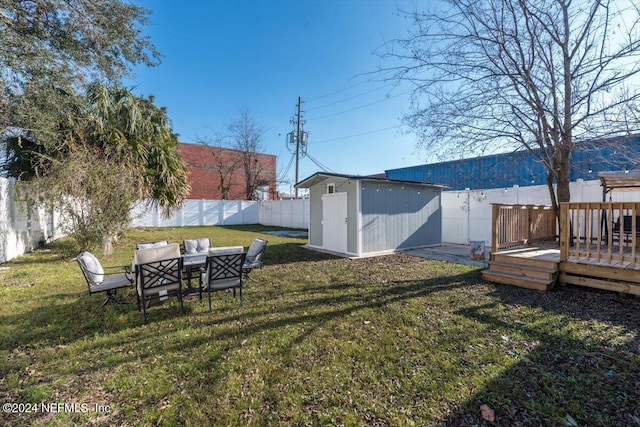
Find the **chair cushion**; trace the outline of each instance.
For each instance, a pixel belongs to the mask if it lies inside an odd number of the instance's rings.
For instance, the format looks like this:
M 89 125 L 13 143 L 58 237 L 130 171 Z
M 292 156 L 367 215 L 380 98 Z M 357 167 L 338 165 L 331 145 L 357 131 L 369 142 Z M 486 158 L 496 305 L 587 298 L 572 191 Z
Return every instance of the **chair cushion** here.
M 200 253 L 207 253 L 210 247 L 210 240 L 207 238 L 202 238 L 197 240 L 197 252 Z
M 103 282 L 104 278 L 104 270 L 97 258 L 89 252 L 84 252 L 79 255 L 86 269 L 86 272 L 92 282 L 97 285 Z
M 248 249 L 246 257 L 247 261 L 252 263 L 260 262 L 261 257 L 267 243 L 267 241 L 260 239 L 254 239 L 251 243 Z
M 137 244 L 137 249 L 147 249 L 164 246 L 168 245 L 169 243 L 166 239 L 162 241 L 147 243 L 141 243 Z
M 201 239 L 185 240 L 184 241 L 185 254 L 206 253 L 210 246 L 210 240 L 207 238 L 199 238 Z
M 175 243 L 162 246 L 136 250 L 134 254 L 134 264 L 142 264 L 150 262 L 168 259 L 177 258 L 181 257 L 179 244 Z
M 244 252 L 244 247 L 242 246 L 229 246 L 227 247 L 214 247 L 209 249 L 208 252 L 209 256 L 219 255 L 234 254 L 240 253 Z
M 118 275 L 116 276 L 110 276 L 106 277 L 103 281 L 95 286 L 91 286 L 91 292 L 99 292 L 104 291 L 126 287 L 132 286 L 131 282 L 126 275 Z
M 179 289 L 180 285 L 176 283 L 162 286 L 156 286 L 145 290 L 145 295 L 148 297 L 153 297 L 158 295 L 162 291 L 172 292 Z M 141 286 L 139 283 L 136 288 L 138 295 L 142 296 L 142 291 Z
M 261 268 L 263 264 L 263 262 L 262 261 L 250 262 L 251 261 L 247 258 L 244 263 L 242 267 L 244 269 L 254 269 Z
M 208 284 L 208 289 L 213 290 L 221 290 L 228 289 L 236 287 L 240 287 L 241 282 L 239 278 L 231 278 L 227 279 L 217 280 L 216 282 Z M 207 288 L 207 284 L 204 287 L 205 291 Z
M 185 254 L 196 254 L 197 252 L 197 240 L 193 239 L 195 240 L 184 240 L 184 244 Z

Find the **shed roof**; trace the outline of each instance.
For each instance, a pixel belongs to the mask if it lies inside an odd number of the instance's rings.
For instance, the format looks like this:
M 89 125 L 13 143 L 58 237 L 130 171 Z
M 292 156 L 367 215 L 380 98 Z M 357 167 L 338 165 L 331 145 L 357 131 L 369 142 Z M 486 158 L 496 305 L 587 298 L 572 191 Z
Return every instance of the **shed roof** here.
M 402 180 L 390 179 L 378 176 L 370 176 L 352 175 L 335 173 L 325 172 L 317 172 L 312 175 L 304 179 L 295 185 L 296 188 L 310 188 L 311 186 L 328 178 L 339 178 L 380 183 L 395 183 L 417 185 L 417 186 L 437 188 L 441 189 L 449 186 L 422 182 Z
M 628 191 L 640 189 L 640 170 L 629 170 L 627 171 L 601 172 L 598 175 L 605 192 L 617 190 L 620 191 Z

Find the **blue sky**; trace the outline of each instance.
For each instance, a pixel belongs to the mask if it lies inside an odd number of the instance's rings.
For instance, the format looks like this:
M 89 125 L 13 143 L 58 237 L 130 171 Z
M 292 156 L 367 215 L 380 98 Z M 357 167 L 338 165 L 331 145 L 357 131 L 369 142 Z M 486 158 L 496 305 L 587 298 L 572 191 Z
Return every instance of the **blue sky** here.
M 156 105 L 166 107 L 175 132 L 180 133 L 180 142 L 195 142 L 224 132 L 225 124 L 246 107 L 267 130 L 263 142 L 264 152 L 277 156 L 279 173 L 284 172 L 292 157 L 285 144 L 285 135 L 294 129 L 289 121 L 295 115 L 298 96 L 302 98 L 306 131 L 309 135 L 308 157 L 300 160 L 299 178 L 303 179 L 321 169 L 317 162 L 335 172 L 351 174 L 371 174 L 394 168 L 424 163 L 427 154 L 416 151 L 415 137 L 399 128 L 401 116 L 410 108 L 408 87 L 395 87 L 370 74 L 382 63 L 372 52 L 386 41 L 406 35 L 411 21 L 397 13 L 398 9 L 411 9 L 413 2 L 404 0 L 138 0 L 136 2 L 152 11 L 151 22 L 144 30 L 163 56 L 161 65 L 153 68 L 140 68 L 128 83 L 138 95 L 155 95 Z M 291 165 L 287 176 L 293 184 L 295 165 Z M 280 187 L 287 192 L 289 184 Z

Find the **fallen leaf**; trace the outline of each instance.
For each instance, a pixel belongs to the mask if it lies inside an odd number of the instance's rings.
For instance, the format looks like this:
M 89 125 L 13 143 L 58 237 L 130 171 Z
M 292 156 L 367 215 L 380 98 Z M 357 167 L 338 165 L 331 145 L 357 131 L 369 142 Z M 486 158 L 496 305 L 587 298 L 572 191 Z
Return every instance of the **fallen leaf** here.
M 488 405 L 484 404 L 480 406 L 480 411 L 483 419 L 487 421 L 492 422 L 495 420 L 495 413 Z

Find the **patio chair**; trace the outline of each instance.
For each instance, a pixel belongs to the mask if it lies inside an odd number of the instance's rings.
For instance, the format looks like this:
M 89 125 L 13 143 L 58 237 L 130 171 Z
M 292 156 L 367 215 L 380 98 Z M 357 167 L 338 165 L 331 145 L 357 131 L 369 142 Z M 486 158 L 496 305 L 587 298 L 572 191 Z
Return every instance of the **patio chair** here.
M 211 293 L 216 291 L 232 289 L 235 298 L 237 288 L 239 290 L 240 302 L 242 306 L 242 291 L 243 281 L 242 268 L 246 254 L 242 246 L 236 246 L 234 247 L 222 247 L 210 249 L 200 279 L 200 299 L 202 299 L 202 293 L 207 291 L 209 304 L 209 311 L 211 311 Z
M 640 216 L 636 216 L 635 232 L 633 229 L 633 217 L 630 215 L 622 215 L 622 224 L 621 223 L 621 218 L 618 217 L 613 227 L 612 231 L 613 235 L 619 235 L 624 234 L 626 241 L 630 241 L 630 235 L 635 234 L 636 236 L 640 236 Z
M 172 296 L 176 296 L 180 302 L 181 312 L 185 313 L 182 297 L 182 259 L 178 243 L 136 250 L 134 256 L 135 278 L 139 309 L 143 312 L 145 323 L 147 319 L 147 309 L 152 301 L 163 301 Z
M 257 238 L 253 240 L 248 249 L 244 263 L 242 268 L 243 272 L 243 280 L 250 280 L 255 282 L 255 279 L 251 278 L 250 274 L 253 269 L 259 269 L 263 267 L 263 257 L 268 241 L 261 239 Z
M 104 307 L 108 303 L 121 303 L 125 302 L 115 299 L 117 290 L 120 289 L 131 287 L 133 282 L 133 278 L 127 266 L 123 266 L 103 267 L 96 257 L 91 252 L 81 252 L 76 259 L 88 285 L 89 295 L 105 292 L 105 299 L 100 308 Z M 111 270 L 112 272 L 105 272 L 105 270 Z

